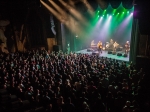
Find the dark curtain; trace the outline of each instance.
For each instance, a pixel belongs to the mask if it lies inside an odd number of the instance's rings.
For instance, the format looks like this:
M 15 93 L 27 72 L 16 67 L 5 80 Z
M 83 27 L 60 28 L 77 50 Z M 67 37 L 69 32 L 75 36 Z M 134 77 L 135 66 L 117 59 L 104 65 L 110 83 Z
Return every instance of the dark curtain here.
M 68 28 L 67 29 L 66 25 L 61 23 L 61 27 L 62 41 L 62 49 L 65 53 L 67 50 L 67 44 L 70 44 L 70 38 L 69 34 L 70 32 Z
M 45 40 L 43 38 L 43 31 L 42 26 L 43 28 L 42 23 L 42 21 L 36 12 L 37 11 L 32 10 L 31 9 L 30 14 L 27 20 L 28 28 L 28 33 L 29 33 L 28 37 L 30 41 L 31 48 L 42 47 L 40 46 L 45 46 Z
M 55 19 L 56 27 L 56 40 L 58 47 L 59 45 L 59 50 L 62 50 L 62 39 L 61 26 L 61 22 L 59 20 Z
M 138 47 L 139 32 L 139 28 L 138 19 L 133 19 L 132 28 L 131 37 L 130 50 L 130 54 L 129 61 L 133 63 L 134 64 L 136 64 L 136 58 Z

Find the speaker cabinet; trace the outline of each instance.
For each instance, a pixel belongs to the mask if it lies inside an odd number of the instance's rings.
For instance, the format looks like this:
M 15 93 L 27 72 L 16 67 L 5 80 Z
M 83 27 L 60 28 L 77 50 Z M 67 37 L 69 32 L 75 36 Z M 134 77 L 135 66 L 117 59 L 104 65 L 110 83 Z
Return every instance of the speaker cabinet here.
M 129 55 L 125 54 L 122 56 L 126 57 Z
M 122 54 L 121 53 L 117 53 L 117 56 L 122 56 Z
M 108 54 L 112 54 L 112 51 L 108 51 Z
M 60 48 L 59 45 L 54 45 L 53 47 L 53 51 L 58 52 L 59 52 Z

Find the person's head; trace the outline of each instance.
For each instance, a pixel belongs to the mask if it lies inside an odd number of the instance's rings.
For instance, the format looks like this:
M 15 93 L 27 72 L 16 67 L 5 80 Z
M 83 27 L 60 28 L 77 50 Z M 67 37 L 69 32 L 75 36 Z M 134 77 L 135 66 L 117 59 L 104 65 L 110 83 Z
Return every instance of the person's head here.
M 126 106 L 129 107 L 131 106 L 131 102 L 130 101 L 126 101 Z
M 48 107 L 51 111 L 52 108 L 52 104 L 49 104 Z
M 91 109 L 88 108 L 84 109 L 84 112 L 90 112 L 90 110 Z
M 60 87 L 57 87 L 56 90 L 58 93 L 60 91 Z
M 59 103 L 57 104 L 61 104 L 65 101 L 63 101 L 63 98 L 64 97 L 60 96 L 57 101 Z
M 7 85 L 5 83 L 3 86 L 3 89 L 7 89 Z
M 93 80 L 92 82 L 91 80 L 90 85 L 93 86 L 94 84 Z
M 108 92 L 108 93 L 107 97 L 110 98 L 113 96 L 111 92 Z
M 48 96 L 48 92 L 46 92 L 46 96 Z
M 118 97 L 122 96 L 122 95 L 121 91 L 118 91 L 117 93 Z
M 71 98 L 69 96 L 67 99 L 67 103 L 71 104 L 69 103 L 71 103 Z
M 40 90 L 38 88 L 37 91 L 38 95 L 40 92 Z
M 85 109 L 89 107 L 87 103 L 87 102 L 84 101 L 83 104 L 83 108 Z

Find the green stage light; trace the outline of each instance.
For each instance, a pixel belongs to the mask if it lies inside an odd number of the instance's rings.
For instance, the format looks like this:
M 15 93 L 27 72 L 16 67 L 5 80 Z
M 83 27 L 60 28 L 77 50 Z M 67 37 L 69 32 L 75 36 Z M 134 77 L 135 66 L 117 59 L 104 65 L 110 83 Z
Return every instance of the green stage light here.
M 104 15 L 103 14 L 103 16 L 104 16 Z
M 129 13 L 129 12 L 130 11 L 126 12 Z
M 119 14 L 119 13 L 118 12 L 118 14 Z
M 113 9 L 113 13 L 112 11 L 113 15 L 116 13 L 116 9 Z
M 103 13 L 104 16 L 106 14 L 106 10 L 104 10 Z

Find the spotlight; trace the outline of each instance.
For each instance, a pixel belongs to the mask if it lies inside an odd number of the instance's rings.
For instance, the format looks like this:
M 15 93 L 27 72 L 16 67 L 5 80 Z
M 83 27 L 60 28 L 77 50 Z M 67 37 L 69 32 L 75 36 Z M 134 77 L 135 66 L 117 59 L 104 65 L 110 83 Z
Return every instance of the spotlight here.
M 110 14 L 109 18 L 110 20 L 112 16 Z
M 130 11 L 126 12 L 129 13 L 129 12 Z
M 119 13 L 118 12 L 118 14 L 119 14 Z

